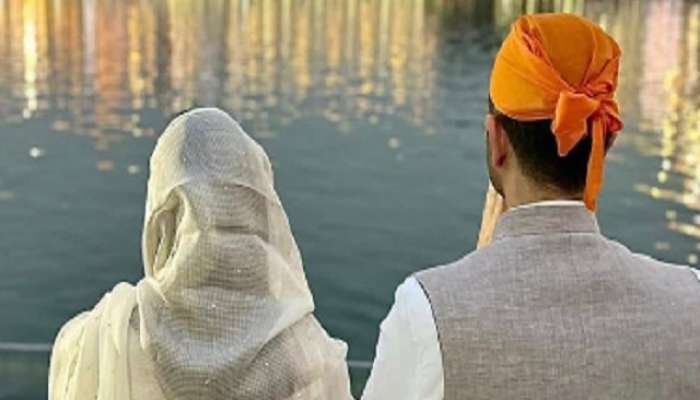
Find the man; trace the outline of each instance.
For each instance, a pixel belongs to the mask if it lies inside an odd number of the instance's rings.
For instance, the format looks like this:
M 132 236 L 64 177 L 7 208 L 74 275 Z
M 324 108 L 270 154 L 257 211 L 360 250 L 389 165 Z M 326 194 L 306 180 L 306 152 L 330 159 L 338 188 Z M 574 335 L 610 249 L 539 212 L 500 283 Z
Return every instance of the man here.
M 615 100 L 620 50 L 615 41 L 594 24 L 574 15 L 546 14 L 518 18 L 496 57 L 490 83 L 490 109 L 486 121 L 489 172 L 493 186 L 509 210 L 499 217 L 490 243 L 453 264 L 422 271 L 407 279 L 397 290 L 394 306 L 382 325 L 373 371 L 364 393 L 364 400 L 501 399 L 700 399 L 700 279 L 690 268 L 665 264 L 631 251 L 601 235 L 593 212 L 602 183 L 604 155 L 622 125 Z M 483 225 L 488 231 L 488 216 L 499 204 L 490 200 Z

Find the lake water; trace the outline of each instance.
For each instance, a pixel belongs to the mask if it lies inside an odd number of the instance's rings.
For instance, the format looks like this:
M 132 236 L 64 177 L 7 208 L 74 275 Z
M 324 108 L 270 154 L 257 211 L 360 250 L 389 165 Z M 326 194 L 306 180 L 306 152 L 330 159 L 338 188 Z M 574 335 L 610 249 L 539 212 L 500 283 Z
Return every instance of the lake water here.
M 700 253 L 700 84 L 700 3 L 688 1 L 614 1 L 338 0 L 122 1 L 0 0 L 0 327 L 0 399 L 45 399 L 48 355 L 45 350 L 64 320 L 91 306 L 118 281 L 136 282 L 142 275 L 140 240 L 149 154 L 171 115 L 196 105 L 214 105 L 229 111 L 268 151 L 276 171 L 277 186 L 301 248 L 320 319 L 331 333 L 349 342 L 351 360 L 372 360 L 379 324 L 391 304 L 395 287 L 411 272 L 456 259 L 474 248 L 485 186 L 483 123 L 489 69 L 495 50 L 510 22 L 520 13 L 552 10 L 582 13 L 599 23 L 620 41 L 624 51 L 619 97 L 626 126 L 609 158 L 606 186 L 600 204 L 600 225 L 608 235 L 663 260 L 694 265 Z M 362 387 L 367 372 L 361 362 L 352 369 L 356 393 Z

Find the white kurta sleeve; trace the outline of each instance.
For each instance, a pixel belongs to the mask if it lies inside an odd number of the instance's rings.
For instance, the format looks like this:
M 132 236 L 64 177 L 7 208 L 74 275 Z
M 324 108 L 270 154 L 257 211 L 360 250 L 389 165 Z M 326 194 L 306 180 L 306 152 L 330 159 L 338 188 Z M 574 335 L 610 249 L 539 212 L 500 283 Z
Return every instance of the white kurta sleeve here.
M 442 400 L 444 391 L 442 359 L 435 325 L 430 304 L 418 282 L 412 276 L 397 288 L 394 305 L 380 327 L 380 334 L 376 349 L 376 353 L 371 374 L 361 400 L 382 400 L 391 399 L 414 400 Z

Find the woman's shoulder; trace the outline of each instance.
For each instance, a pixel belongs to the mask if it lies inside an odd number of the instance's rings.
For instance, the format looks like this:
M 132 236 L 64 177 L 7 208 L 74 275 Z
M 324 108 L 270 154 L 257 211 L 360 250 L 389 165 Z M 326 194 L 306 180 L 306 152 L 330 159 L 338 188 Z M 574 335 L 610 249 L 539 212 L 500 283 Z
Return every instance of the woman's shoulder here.
M 55 338 L 51 354 L 49 378 L 49 389 L 50 399 L 55 400 L 70 398 L 75 391 L 79 389 L 82 393 L 91 392 L 97 393 L 98 381 L 98 370 L 102 363 L 100 355 L 105 351 L 119 351 L 119 345 L 123 343 L 126 336 L 124 329 L 135 303 L 135 292 L 133 286 L 121 282 L 110 291 L 104 294 L 100 300 L 91 310 L 82 312 L 68 320 L 59 330 Z M 113 340 L 105 340 L 109 336 Z
M 53 347 L 55 349 L 69 342 L 77 342 L 85 325 L 87 320 L 90 318 L 92 311 L 84 311 L 73 317 L 63 324 L 56 336 Z
M 59 330 L 54 341 L 51 353 L 50 361 L 49 384 L 49 398 L 53 400 L 63 399 L 69 390 L 69 382 L 75 367 L 78 355 L 78 351 L 85 328 L 86 322 L 90 317 L 91 312 L 87 311 L 79 314 L 67 321 Z
M 59 344 L 63 342 L 75 340 L 78 338 L 89 320 L 96 319 L 100 319 L 102 313 L 109 303 L 114 303 L 116 297 L 120 297 L 129 294 L 133 291 L 134 287 L 127 283 L 122 282 L 116 285 L 112 290 L 105 293 L 97 304 L 90 310 L 83 311 L 66 321 L 59 330 L 54 341 L 54 348 Z

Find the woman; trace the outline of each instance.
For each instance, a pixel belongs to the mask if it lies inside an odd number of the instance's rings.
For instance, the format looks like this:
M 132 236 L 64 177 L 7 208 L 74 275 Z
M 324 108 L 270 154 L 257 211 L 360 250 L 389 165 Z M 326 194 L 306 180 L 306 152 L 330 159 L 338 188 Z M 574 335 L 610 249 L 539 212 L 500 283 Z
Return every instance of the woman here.
M 196 109 L 174 119 L 159 139 L 151 159 L 142 247 L 146 276 L 135 286 L 121 282 L 92 309 L 72 319 L 59 331 L 52 354 L 49 383 L 50 400 L 197 399 L 351 399 L 345 356 L 347 348 L 343 342 L 330 338 L 312 314 L 314 306 L 302 266 L 302 262 L 285 213 L 275 191 L 270 163 L 263 149 L 228 115 L 217 109 Z

